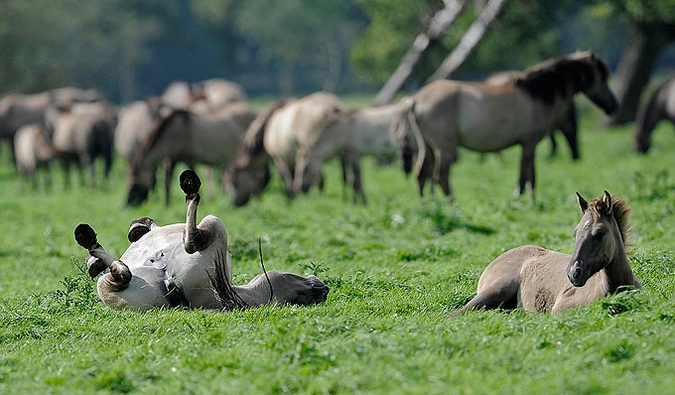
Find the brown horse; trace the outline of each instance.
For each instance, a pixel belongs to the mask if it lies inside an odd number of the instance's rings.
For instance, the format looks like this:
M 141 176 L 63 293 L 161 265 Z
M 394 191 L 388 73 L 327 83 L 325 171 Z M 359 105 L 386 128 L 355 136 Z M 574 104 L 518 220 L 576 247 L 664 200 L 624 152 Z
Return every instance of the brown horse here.
M 570 107 L 575 94 L 582 93 L 608 114 L 614 112 L 618 105 L 615 97 L 607 85 L 609 71 L 604 61 L 592 52 L 580 52 L 546 62 L 527 70 L 511 83 L 496 86 L 484 84 L 444 80 L 434 82 L 422 88 L 412 99 L 408 111 L 404 113 L 399 124 L 404 130 L 403 136 L 415 136 L 398 140 L 405 144 L 417 145 L 412 150 L 417 153 L 415 172 L 422 189 L 428 173 L 423 167 L 427 151 L 431 152 L 433 159 L 433 181 L 439 183 L 445 194 L 450 195 L 450 166 L 457 160 L 458 148 L 463 147 L 483 153 L 500 151 L 514 145 L 521 145 L 522 149 L 519 189 L 522 195 L 527 185 L 534 190 L 535 182 L 535 149 L 538 142 L 550 134 L 556 121 L 562 119 Z
M 562 133 L 566 140 L 570 149 L 573 160 L 580 160 L 580 154 L 578 140 L 578 121 L 576 105 L 571 100 L 569 109 L 565 112 L 561 114 L 562 118 L 554 121 L 552 128 L 553 131 L 558 130 Z M 522 72 L 516 71 L 504 71 L 506 72 L 495 73 L 485 80 L 485 84 L 496 85 L 501 85 L 511 83 L 522 75 Z M 555 156 L 557 149 L 557 143 L 554 137 L 555 133 L 550 133 L 551 151 L 551 157 Z
M 506 252 L 490 263 L 480 277 L 476 296 L 462 308 L 454 312 L 451 316 L 457 316 L 470 310 L 483 308 L 488 309 L 502 308 L 506 309 L 523 308 L 527 311 L 557 313 L 578 306 L 588 304 L 601 297 L 629 289 L 641 289 L 641 284 L 633 274 L 626 255 L 629 233 L 628 221 L 631 210 L 625 201 L 620 199 L 613 200 L 606 190 L 602 196 L 589 203 L 577 192 L 582 218 L 574 230 L 575 246 L 573 255 L 548 250 L 535 246 L 521 246 Z
M 637 126 L 635 134 L 635 147 L 638 152 L 643 153 L 647 153 L 651 146 L 651 134 L 659 122 L 664 119 L 668 120 L 675 125 L 675 77 L 671 77 L 654 91 L 650 97 L 647 105 L 641 110 L 637 120 Z
M 249 123 L 255 116 L 253 109 L 245 103 L 234 103 L 215 113 L 197 114 L 183 110 L 175 110 L 158 124 L 137 154 L 130 168 L 130 188 L 127 200 L 128 205 L 136 206 L 147 200 L 149 190 L 154 187 L 157 168 L 165 161 L 182 162 L 192 165 L 201 164 L 225 169 L 232 162 L 245 134 L 247 119 Z M 171 174 L 167 172 L 167 177 L 171 178 Z
M 100 299 L 109 306 L 116 309 L 126 308 L 143 311 L 153 309 L 173 307 L 226 310 L 259 306 L 267 303 L 309 305 L 325 302 L 329 288 L 313 275 L 304 277 L 290 273 L 271 271 L 253 278 L 248 285 L 237 286 L 232 284 L 232 264 L 228 246 L 227 230 L 220 219 L 212 215 L 206 216 L 197 224 L 197 211 L 200 200 L 199 190 L 201 182 L 193 170 L 185 170 L 180 177 L 180 185 L 185 195 L 187 206 L 186 223 L 161 226 L 148 217 L 133 221 L 127 236 L 131 244 L 119 259 L 110 255 L 99 243 L 95 231 L 87 224 L 79 224 L 74 231 L 76 242 L 88 251 L 87 264 L 92 278 L 102 274 L 97 283 L 97 289 Z

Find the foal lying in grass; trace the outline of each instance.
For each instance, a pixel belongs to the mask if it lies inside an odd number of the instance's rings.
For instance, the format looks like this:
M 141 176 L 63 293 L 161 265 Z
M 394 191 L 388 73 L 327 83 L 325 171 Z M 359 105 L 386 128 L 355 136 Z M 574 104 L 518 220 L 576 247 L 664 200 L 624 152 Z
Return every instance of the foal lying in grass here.
M 554 313 L 589 303 L 606 295 L 628 289 L 641 288 L 641 284 L 633 274 L 625 252 L 629 233 L 628 220 L 631 210 L 625 201 L 618 199 L 614 200 L 606 190 L 603 195 L 589 203 L 577 193 L 582 217 L 574 231 L 575 247 L 573 255 L 557 252 L 530 245 L 518 247 L 506 252 L 490 263 L 480 277 L 476 296 L 460 309 L 452 313 L 453 317 L 474 309 L 508 309 L 523 308 L 528 311 Z

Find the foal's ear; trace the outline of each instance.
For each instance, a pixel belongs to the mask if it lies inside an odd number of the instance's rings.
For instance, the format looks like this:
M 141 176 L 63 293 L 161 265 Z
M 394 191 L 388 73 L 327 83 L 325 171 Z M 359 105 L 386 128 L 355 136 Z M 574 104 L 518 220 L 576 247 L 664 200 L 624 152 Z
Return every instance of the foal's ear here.
M 605 213 L 608 215 L 612 215 L 613 207 L 612 200 L 611 196 L 608 191 L 605 190 L 602 199 L 604 206 Z
M 577 191 L 576 193 L 579 205 L 580 206 L 582 215 L 584 214 L 588 207 L 588 203 Z

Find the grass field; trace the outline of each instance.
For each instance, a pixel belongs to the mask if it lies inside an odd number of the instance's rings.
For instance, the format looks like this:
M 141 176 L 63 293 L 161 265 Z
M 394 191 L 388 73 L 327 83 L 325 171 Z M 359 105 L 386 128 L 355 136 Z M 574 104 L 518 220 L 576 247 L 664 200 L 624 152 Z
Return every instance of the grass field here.
M 177 310 L 147 312 L 113 311 L 97 299 L 94 282 L 81 272 L 85 253 L 73 240 L 73 229 L 79 222 L 90 222 L 107 251 L 120 256 L 127 246 L 126 235 L 130 220 L 147 215 L 164 224 L 184 221 L 184 202 L 176 181 L 171 206 L 164 206 L 157 192 L 140 208 L 125 208 L 125 165 L 118 159 L 110 182 L 102 188 L 75 187 L 64 191 L 62 173 L 55 171 L 52 191 L 33 191 L 16 177 L 4 149 L 0 154 L 0 334 L 0 393 L 181 393 L 345 393 L 476 394 L 484 393 L 669 394 L 675 386 L 675 247 L 675 136 L 670 125 L 662 124 L 654 136 L 653 152 L 643 157 L 632 152 L 632 127 L 599 130 L 592 121 L 584 120 L 581 132 L 582 161 L 573 163 L 561 139 L 557 158 L 548 159 L 549 142 L 542 142 L 537 153 L 537 188 L 535 198 L 515 196 L 520 149 L 516 148 L 484 157 L 462 150 L 459 163 L 452 168 L 453 202 L 439 193 L 420 201 L 414 181 L 405 178 L 398 164 L 378 168 L 371 159 L 364 161 L 364 186 L 370 204 L 354 207 L 344 195 L 336 162 L 326 165 L 326 192 L 313 191 L 288 203 L 278 175 L 261 199 L 239 210 L 231 206 L 229 198 L 205 184 L 200 215 L 217 214 L 228 227 L 236 283 L 246 282 L 260 272 L 257 247 L 260 236 L 267 269 L 318 275 L 331 289 L 327 302 L 316 307 L 269 307 L 227 313 Z M 604 191 L 626 198 L 634 210 L 631 264 L 645 289 L 609 297 L 558 316 L 514 312 L 476 311 L 451 321 L 443 319 L 448 312 L 460 307 L 473 296 L 482 269 L 501 252 L 524 243 L 572 253 L 572 230 L 579 219 L 575 190 L 590 200 Z

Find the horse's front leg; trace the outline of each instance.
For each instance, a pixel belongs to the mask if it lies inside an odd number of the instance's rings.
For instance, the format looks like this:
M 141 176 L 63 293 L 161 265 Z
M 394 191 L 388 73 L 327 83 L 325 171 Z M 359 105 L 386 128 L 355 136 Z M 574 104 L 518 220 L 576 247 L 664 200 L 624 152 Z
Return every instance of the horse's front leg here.
M 522 195 L 525 191 L 528 184 L 533 192 L 534 191 L 535 185 L 535 152 L 536 144 L 523 144 L 522 147 L 521 166 L 519 184 L 519 193 Z
M 286 162 L 286 161 L 281 158 L 273 157 L 273 160 L 283 179 L 285 183 L 288 198 L 292 198 L 295 196 L 294 179 L 294 175 L 291 169 Z
M 132 278 L 132 274 L 126 264 L 108 254 L 98 242 L 96 234 L 91 226 L 87 224 L 80 224 L 75 229 L 74 233 L 77 243 L 82 247 L 88 250 L 89 254 L 92 258 L 87 261 L 89 275 L 93 278 L 107 269 L 109 269 L 111 278 L 110 284 L 113 289 L 120 291 L 127 288 Z

